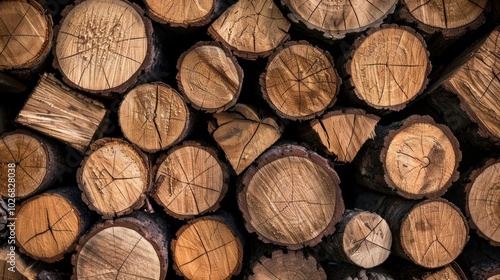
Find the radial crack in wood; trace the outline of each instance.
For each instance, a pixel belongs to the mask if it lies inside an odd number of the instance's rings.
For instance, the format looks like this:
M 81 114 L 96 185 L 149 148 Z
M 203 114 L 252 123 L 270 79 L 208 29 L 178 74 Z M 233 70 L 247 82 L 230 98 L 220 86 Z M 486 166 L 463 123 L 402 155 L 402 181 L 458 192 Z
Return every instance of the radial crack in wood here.
M 202 26 L 209 23 L 214 15 L 214 12 L 217 0 L 184 0 L 180 1 L 168 0 L 145 0 L 148 15 L 154 20 L 160 23 L 169 25 L 173 27 L 180 27 L 185 28 Z

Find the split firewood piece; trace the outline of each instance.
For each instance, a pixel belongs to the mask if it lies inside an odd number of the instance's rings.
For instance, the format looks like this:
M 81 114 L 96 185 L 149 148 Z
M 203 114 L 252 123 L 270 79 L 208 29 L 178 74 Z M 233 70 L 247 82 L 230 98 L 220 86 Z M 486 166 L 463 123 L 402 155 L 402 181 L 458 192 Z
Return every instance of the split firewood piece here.
M 364 186 L 383 193 L 396 194 L 409 199 L 416 199 L 436 197 L 443 195 L 451 185 L 459 176 L 457 169 L 462 156 L 457 139 L 453 135 L 447 126 L 437 124 L 428 116 L 420 116 L 414 115 L 400 122 L 396 122 L 386 127 L 378 127 L 377 138 L 369 143 L 359 156 L 356 164 L 358 168 L 357 180 Z
M 408 200 L 394 196 L 387 196 L 369 192 L 364 192 L 356 202 L 356 207 L 375 212 L 385 219 L 389 225 L 393 236 L 392 253 L 411 261 L 418 265 L 428 268 L 437 268 L 448 264 L 455 260 L 462 251 L 467 242 L 469 229 L 465 218 L 459 209 L 451 203 L 441 198 L 436 198 L 418 201 Z
M 86 150 L 88 146 L 97 133 L 106 115 L 106 110 L 101 103 L 81 95 L 65 86 L 53 76 L 49 74 L 44 74 L 15 120 L 17 122 L 40 132 L 46 135 L 57 139 L 72 147 L 82 153 Z
M 343 261 L 365 268 L 372 268 L 381 264 L 389 257 L 391 251 L 392 235 L 389 226 L 385 220 L 377 214 L 361 210 L 347 210 L 344 214 L 342 221 L 336 226 L 336 230 L 334 234 L 328 237 L 318 245 L 320 251 L 328 258 L 337 262 Z
M 178 275 L 184 276 L 187 279 L 210 279 L 217 280 L 228 279 L 239 274 L 242 265 L 243 249 L 242 243 L 233 221 L 224 216 L 217 215 L 204 217 L 192 220 L 178 230 L 175 237 L 171 242 L 171 249 L 174 262 L 174 267 Z
M 493 246 L 500 246 L 500 170 L 500 159 L 491 159 L 485 163 L 482 167 L 472 172 L 469 178 L 470 180 L 465 189 L 466 193 L 466 214 L 469 218 L 469 223 L 471 227 L 477 230 L 478 235 L 490 241 Z
M 416 1 L 410 0 L 402 0 L 402 8 L 399 15 L 404 19 L 409 22 L 417 24 L 418 28 L 429 34 L 440 32 L 447 37 L 457 37 L 463 34 L 466 30 L 476 28 L 485 21 L 484 11 L 488 4 L 488 0 L 479 0 L 475 1 L 463 0 L 431 0 L 427 1 L 421 0 Z
M 263 256 L 254 263 L 251 268 L 251 273 L 248 277 L 249 280 L 276 279 L 290 279 L 315 280 L 326 280 L 327 278 L 326 273 L 318 262 L 311 256 L 305 257 L 303 253 L 299 251 L 289 251 L 286 253 L 280 250 L 275 250 L 270 257 Z
M 332 111 L 325 114 L 319 118 L 311 121 L 307 128 L 308 134 L 315 144 L 317 143 L 330 154 L 336 155 L 338 161 L 345 162 L 351 162 L 357 154 L 366 141 L 375 137 L 375 127 L 380 119 L 377 115 L 368 114 L 364 111 L 360 109 L 345 109 Z
M 118 114 L 119 118 L 119 124 L 124 135 L 129 141 L 135 144 L 144 151 L 153 153 L 167 148 L 181 141 L 188 133 L 191 124 L 189 108 L 176 90 L 163 83 L 156 82 L 151 84 L 142 84 L 132 89 L 125 97 L 120 106 Z
M 36 74 L 42 67 L 43 63 L 49 55 L 52 44 L 52 18 L 46 14 L 43 8 L 38 2 L 29 0 L 9 0 L 0 2 L 0 38 L 0 71 L 12 71 L 16 74 Z
M 46 192 L 31 198 L 22 203 L 16 214 L 16 245 L 19 246 L 21 253 L 25 253 L 33 258 L 47 262 L 53 262 L 62 259 L 65 253 L 71 252 L 74 248 L 79 237 L 86 230 L 89 225 L 89 215 L 88 210 L 80 199 L 80 193 L 76 187 L 67 187 Z
M 221 42 L 227 47 L 232 50 L 234 54 L 245 59 L 255 60 L 259 57 L 267 57 L 275 49 L 289 38 L 288 32 L 290 24 L 276 5 L 272 0 L 241 0 L 227 9 L 208 29 L 208 33 L 217 41 Z
M 186 100 L 195 108 L 210 113 L 220 112 L 229 108 L 236 104 L 239 95 L 242 88 L 243 78 L 243 72 L 236 59 L 233 55 L 219 44 L 215 42 L 199 42 L 182 54 L 177 63 L 178 74 L 177 79 L 180 91 Z
M 60 70 L 66 83 L 78 89 L 93 93 L 106 95 L 112 92 L 122 93 L 135 83 L 140 72 L 150 66 L 152 51 L 152 26 L 150 20 L 143 16 L 143 12 L 134 4 L 130 4 L 126 1 L 112 0 L 90 0 L 81 2 L 64 12 L 62 21 L 57 31 L 54 55 L 54 66 Z
M 333 2 L 324 0 L 315 0 L 311 1 L 305 0 L 281 0 L 281 3 L 287 10 L 286 16 L 294 23 L 305 26 L 311 32 L 315 32 L 319 31 L 325 38 L 334 40 L 343 38 L 350 33 L 360 32 L 372 27 L 378 27 L 386 17 L 394 12 L 398 0 L 392 0 L 387 1 L 379 0 L 372 1 L 354 0 L 342 0 Z
M 385 109 L 397 111 L 402 109 L 426 88 L 428 81 L 427 77 L 431 70 L 431 64 L 425 42 L 421 36 L 410 28 L 394 25 L 386 25 L 381 28 L 374 28 L 367 32 L 367 36 L 362 36 L 355 41 L 354 48 L 346 65 L 346 71 L 351 76 L 349 80 L 355 94 L 356 98 L 377 109 Z
M 184 143 L 169 150 L 167 154 L 159 157 L 158 164 L 155 168 L 155 184 L 151 196 L 165 209 L 166 213 L 174 217 L 181 219 L 191 218 L 197 215 L 203 214 L 209 211 L 215 211 L 220 207 L 219 202 L 223 199 L 228 188 L 229 175 L 225 164 L 219 160 L 215 149 L 206 146 L 196 142 L 184 142 Z
M 218 0 L 184 0 L 180 1 L 168 0 L 145 0 L 144 2 L 146 6 L 148 16 L 157 22 L 163 24 L 167 24 L 172 27 L 177 27 L 186 28 L 203 26 L 209 23 L 215 15 L 215 10 Z
M 325 158 L 301 146 L 288 144 L 272 148 L 265 153 L 257 160 L 255 165 L 250 166 L 243 176 L 241 189 L 238 196 L 238 204 L 245 220 L 245 225 L 248 231 L 257 233 L 260 239 L 266 243 L 272 243 L 285 246 L 289 249 L 295 250 L 307 246 L 313 246 L 319 243 L 322 237 L 332 234 L 335 230 L 335 224 L 340 221 L 344 210 L 344 204 L 339 186 L 340 181 L 336 173 Z
M 83 159 L 81 166 L 78 170 L 77 177 L 79 188 L 83 191 L 82 196 L 83 201 L 93 210 L 97 212 L 106 219 L 121 216 L 130 213 L 134 210 L 138 209 L 144 205 L 146 194 L 150 188 L 150 165 L 146 156 L 139 150 L 124 140 L 113 138 L 103 138 L 96 141 L 91 145 L 91 149 L 87 156 Z
M 341 81 L 335 69 L 333 59 L 329 53 L 311 45 L 305 41 L 291 42 L 278 49 L 270 58 L 265 72 L 261 75 L 260 82 L 264 98 L 276 112 L 276 113 L 282 117 L 294 120 L 305 120 L 321 114 L 335 103 L 337 94 L 340 87 Z
M 86 234 L 80 240 L 77 247 L 77 252 L 72 256 L 73 272 L 73 279 L 166 279 L 168 263 L 168 230 L 162 219 L 140 212 L 135 212 L 128 216 L 103 222 L 96 225 Z
M 209 131 L 225 154 L 228 161 L 235 171 L 237 175 L 241 174 L 258 157 L 268 148 L 280 138 L 284 128 L 281 122 L 276 118 L 252 107 L 242 104 L 238 104 L 228 111 L 214 114 L 214 118 L 209 124 Z
M 20 130 L 11 132 L 0 135 L 0 195 L 5 198 L 10 197 L 25 198 L 40 192 L 50 187 L 56 180 L 61 179 L 62 170 L 60 167 L 63 161 L 61 151 L 52 143 L 46 139 L 28 131 Z

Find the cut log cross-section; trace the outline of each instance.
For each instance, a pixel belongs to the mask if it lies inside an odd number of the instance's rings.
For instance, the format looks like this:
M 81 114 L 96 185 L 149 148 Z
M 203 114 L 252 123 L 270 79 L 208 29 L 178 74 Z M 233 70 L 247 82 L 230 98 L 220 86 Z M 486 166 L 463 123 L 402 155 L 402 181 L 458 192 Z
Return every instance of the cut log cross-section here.
M 431 65 L 425 42 L 422 37 L 410 28 L 393 25 L 386 25 L 381 28 L 372 28 L 366 37 L 362 36 L 355 41 L 351 57 L 346 66 L 347 73 L 351 76 L 349 80 L 352 86 L 357 99 L 366 102 L 369 106 L 379 109 L 384 109 L 398 111 L 404 108 L 407 104 L 424 90 L 428 81 L 427 77 L 431 69 Z
M 237 175 L 241 174 L 252 162 L 268 148 L 279 139 L 283 131 L 283 127 L 280 121 L 270 115 L 243 104 L 237 104 L 235 107 L 226 112 L 214 114 L 214 119 L 209 124 L 209 131 L 213 136 L 215 140 L 225 153 L 227 158 Z
M 218 0 L 184 0 L 180 1 L 170 0 L 145 0 L 148 15 L 154 20 L 163 24 L 167 24 L 172 27 L 183 27 L 181 28 L 197 27 L 205 25 L 209 23 L 214 15 L 215 8 Z
M 264 98 L 276 112 L 279 116 L 295 120 L 300 120 L 311 119 L 333 105 L 340 87 L 341 81 L 335 69 L 333 59 L 329 53 L 311 45 L 303 40 L 298 42 L 288 42 L 283 48 L 279 48 L 270 58 L 266 70 L 261 76 L 260 81 Z

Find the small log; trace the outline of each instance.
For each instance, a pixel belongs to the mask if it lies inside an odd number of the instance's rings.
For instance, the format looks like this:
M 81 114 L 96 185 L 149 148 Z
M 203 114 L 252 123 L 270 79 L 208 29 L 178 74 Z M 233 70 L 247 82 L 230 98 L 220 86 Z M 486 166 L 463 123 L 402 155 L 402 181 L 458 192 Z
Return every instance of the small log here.
M 135 144 L 143 150 L 152 153 L 165 149 L 181 141 L 188 133 L 192 123 L 189 109 L 178 92 L 169 86 L 163 83 L 156 82 L 149 84 L 142 84 L 132 89 L 124 98 L 120 106 L 118 114 L 120 127 L 125 137 L 131 142 Z
M 141 71 L 150 66 L 153 52 L 151 44 L 152 32 L 152 26 L 150 20 L 143 16 L 143 12 L 136 4 L 130 4 L 126 1 L 112 0 L 92 0 L 81 2 L 64 10 L 62 20 L 56 31 L 56 41 L 54 51 L 54 67 L 59 69 L 63 77 L 64 82 L 75 88 L 96 94 L 107 95 L 113 92 L 122 93 L 135 83 Z
M 417 27 L 426 33 L 431 34 L 439 32 L 446 37 L 458 37 L 464 34 L 466 30 L 472 29 L 476 28 L 485 22 L 485 9 L 488 3 L 488 0 L 469 1 L 465 0 L 438 0 L 422 1 L 402 0 L 402 7 L 400 11 L 399 16 L 408 22 L 417 24 Z
M 326 273 L 318 262 L 311 256 L 305 257 L 303 253 L 299 251 L 289 251 L 286 253 L 280 250 L 275 250 L 270 257 L 263 256 L 251 265 L 251 272 L 247 279 L 251 280 L 268 279 L 292 279 L 313 280 L 326 280 L 327 278 Z
M 183 276 L 187 279 L 228 279 L 239 274 L 242 265 L 243 247 L 239 234 L 234 226 L 234 222 L 227 217 L 218 215 L 219 216 L 208 216 L 195 219 L 190 221 L 178 230 L 175 237 L 171 242 L 171 250 L 174 261 L 174 268 L 179 276 Z
M 80 167 L 77 172 L 77 180 L 79 188 L 82 190 L 82 199 L 90 208 L 98 213 L 105 219 L 109 219 L 127 214 L 143 206 L 146 198 L 146 194 L 150 188 L 150 163 L 146 156 L 139 150 L 124 140 L 113 138 L 101 138 L 93 143 L 87 155 L 83 160 Z
M 17 249 L 13 251 L 15 255 L 13 257 L 10 246 L 7 244 L 0 248 L 0 267 L 2 268 L 0 272 L 0 278 L 6 280 L 40 280 L 39 277 L 40 273 L 43 271 L 47 264 L 41 261 L 34 260 L 22 254 L 21 255 Z M 14 271 L 8 269 L 14 266 Z M 59 280 L 58 278 L 53 280 Z
M 328 269 L 327 275 L 329 280 L 393 280 L 398 279 L 393 276 L 391 272 L 379 267 L 368 269 L 361 268 L 357 266 L 345 263 L 340 264 L 342 265 L 331 265 Z
M 437 280 L 441 279 L 456 280 L 466 280 L 468 279 L 464 273 L 461 268 L 456 262 L 452 262 L 445 266 L 439 268 L 433 269 L 429 269 L 423 268 L 412 263 L 402 259 L 399 259 L 392 262 L 390 267 L 392 268 L 394 274 L 400 279 L 425 280 Z
M 368 114 L 364 111 L 356 108 L 331 111 L 318 118 L 313 120 L 306 126 L 304 135 L 307 135 L 308 140 L 314 144 L 319 146 L 328 153 L 336 156 L 337 160 L 343 162 L 349 162 L 353 161 L 358 152 L 366 141 L 375 137 L 375 127 L 380 119 L 377 115 Z
M 337 224 L 335 233 L 327 238 L 318 245 L 319 251 L 329 259 L 338 262 L 347 262 L 363 268 L 372 268 L 381 264 L 388 258 L 391 251 L 392 235 L 389 226 L 386 221 L 377 214 L 366 211 L 358 210 L 347 210 L 339 224 Z
M 147 10 L 147 15 L 153 20 L 162 24 L 167 24 L 172 27 L 190 28 L 203 26 L 209 23 L 215 15 L 215 8 L 218 0 L 184 0 L 180 1 L 168 0 L 144 0 Z
M 235 105 L 239 96 L 242 87 L 243 79 L 243 72 L 236 59 L 233 55 L 219 44 L 214 42 L 199 42 L 182 54 L 177 63 L 177 67 L 178 71 L 177 78 L 179 89 L 186 101 L 196 109 L 211 113 L 223 111 Z
M 157 166 L 155 168 L 155 183 L 151 195 L 156 201 L 160 205 L 164 208 L 167 214 L 179 219 L 185 219 L 200 215 L 210 211 L 215 211 L 220 207 L 219 202 L 223 199 L 228 188 L 229 178 L 226 165 L 218 159 L 216 150 L 196 142 L 189 141 L 177 146 L 171 149 L 167 154 L 160 156 Z
M 333 59 L 329 53 L 311 45 L 305 41 L 287 43 L 282 47 L 277 49 L 274 54 L 270 57 L 265 72 L 261 75 L 260 82 L 264 98 L 276 112 L 281 117 L 293 120 L 303 120 L 310 119 L 321 114 L 335 103 L 337 94 L 340 87 L 341 81 L 335 69 Z
M 31 198 L 22 203 L 16 214 L 16 245 L 20 248 L 20 252 L 24 253 L 33 258 L 47 262 L 54 262 L 62 259 L 65 253 L 71 252 L 75 247 L 77 241 L 81 234 L 86 231 L 89 224 L 89 215 L 88 210 L 82 202 L 80 198 L 80 193 L 76 187 L 67 187 L 46 192 Z
M 220 42 L 233 51 L 234 54 L 242 58 L 250 60 L 255 60 L 259 57 L 268 57 L 275 49 L 289 38 L 288 32 L 290 24 L 276 5 L 272 0 L 241 0 L 230 7 L 209 27 L 208 32 L 215 40 Z
M 226 112 L 217 113 L 213 115 L 213 120 L 209 122 L 209 131 L 219 146 L 224 152 L 228 161 L 238 176 L 240 174 L 268 148 L 280 138 L 284 128 L 281 122 L 276 118 L 262 111 L 247 105 L 242 104 L 238 104 L 234 107 Z
M 8 71 L 17 76 L 32 78 L 41 71 L 45 61 L 49 54 L 52 46 L 52 18 L 46 14 L 43 8 L 38 2 L 30 0 L 9 0 L 0 2 L 0 16 L 2 24 L 0 26 L 0 71 Z
M 241 189 L 238 195 L 238 204 L 244 218 L 246 228 L 250 233 L 255 232 L 263 242 L 286 246 L 289 249 L 295 250 L 307 246 L 313 246 L 319 243 L 322 237 L 332 234 L 335 230 L 335 224 L 340 221 L 344 210 L 344 204 L 339 186 L 340 181 L 336 173 L 325 158 L 300 146 L 288 144 L 272 148 L 265 153 L 257 160 L 255 165 L 250 166 L 242 177 Z
M 386 196 L 374 193 L 365 192 L 356 200 L 356 207 L 377 213 L 387 221 L 393 235 L 392 253 L 411 261 L 416 264 L 426 268 L 437 268 L 448 264 L 455 260 L 462 251 L 467 242 L 469 229 L 465 218 L 459 209 L 451 203 L 441 198 L 437 198 L 420 201 L 414 201 L 392 196 Z
M 416 199 L 438 197 L 445 193 L 452 183 L 458 179 L 459 175 L 457 170 L 461 157 L 461 153 L 458 142 L 446 125 L 436 124 L 431 117 L 414 115 L 402 121 L 393 123 L 388 126 L 377 128 L 377 138 L 366 146 L 360 154 L 357 161 L 357 180 L 364 186 L 383 193 L 396 194 L 409 199 Z
M 369 30 L 366 37 L 361 35 L 355 42 L 345 69 L 350 77 L 349 81 L 355 94 L 355 98 L 362 101 L 373 108 L 380 109 L 398 111 L 402 109 L 426 88 L 428 81 L 428 76 L 431 70 L 431 64 L 425 42 L 422 37 L 411 28 L 394 25 L 385 25 L 381 28 L 374 28 Z
M 394 12 L 396 5 L 398 1 L 394 0 L 384 1 L 378 0 L 372 1 L 350 0 L 343 0 L 334 2 L 321 0 L 308 1 L 304 0 L 281 0 L 281 3 L 287 11 L 286 15 L 290 21 L 306 28 L 309 32 L 319 32 L 324 38 L 333 40 L 342 39 L 348 34 L 352 33 L 361 32 L 371 27 L 378 27 L 386 17 Z
M 15 120 L 17 122 L 40 132 L 46 135 L 57 139 L 72 147 L 82 153 L 86 150 L 91 141 L 96 135 L 101 125 L 106 114 L 106 110 L 102 104 L 77 93 L 65 86 L 53 76 L 49 74 L 44 74 Z
M 11 132 L 0 135 L 0 196 L 13 198 L 14 197 L 22 199 L 38 193 L 52 186 L 58 179 L 61 180 L 62 170 L 62 154 L 58 147 L 46 139 L 28 131 L 20 130 Z
M 163 219 L 140 212 L 135 212 L 128 216 L 99 223 L 81 238 L 78 244 L 76 253 L 72 256 L 73 272 L 72 279 L 85 279 L 89 278 L 98 279 L 166 279 L 168 263 L 168 231 Z

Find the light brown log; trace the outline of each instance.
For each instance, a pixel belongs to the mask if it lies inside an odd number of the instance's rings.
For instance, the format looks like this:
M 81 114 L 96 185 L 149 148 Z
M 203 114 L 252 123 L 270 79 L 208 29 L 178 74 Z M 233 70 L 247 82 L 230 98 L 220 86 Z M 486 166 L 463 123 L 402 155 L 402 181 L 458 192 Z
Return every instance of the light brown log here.
M 377 191 L 389 194 L 396 194 L 409 199 L 416 199 L 436 197 L 441 196 L 459 176 L 457 169 L 462 156 L 458 142 L 446 125 L 436 124 L 431 117 L 414 115 L 402 121 L 394 123 L 385 127 L 379 127 L 376 140 L 370 142 L 359 156 L 357 163 L 357 179 L 362 185 Z
M 14 250 L 15 256 L 11 259 L 11 249 L 9 245 L 5 244 L 4 246 L 0 248 L 0 278 L 6 280 L 41 280 L 39 277 L 41 272 L 47 267 L 47 263 L 40 261 L 34 260 L 20 253 L 18 249 Z M 14 271 L 8 269 L 15 265 Z M 50 279 L 53 280 L 60 280 L 58 279 Z
M 233 51 L 234 54 L 245 59 L 255 60 L 259 57 L 267 57 L 281 44 L 289 38 L 288 32 L 290 24 L 283 15 L 276 4 L 271 0 L 242 0 L 231 6 L 209 27 L 208 32 L 215 40 L 220 42 Z
M 180 1 L 168 0 L 145 0 L 144 2 L 147 8 L 147 13 L 149 17 L 158 22 L 163 24 L 167 24 L 172 27 L 179 27 L 183 28 L 198 27 L 208 24 L 212 20 L 215 15 L 215 8 L 218 0 L 184 0 Z
M 177 91 L 164 83 L 157 82 L 153 83 L 140 85 L 132 89 L 125 97 L 120 105 L 118 114 L 120 127 L 125 137 L 144 151 L 153 153 L 167 148 L 179 142 L 187 135 L 192 124 L 191 117 L 189 109 Z
M 40 132 L 46 135 L 57 139 L 72 147 L 82 153 L 86 150 L 92 139 L 96 136 L 105 116 L 107 111 L 101 103 L 81 95 L 67 87 L 53 76 L 49 74 L 44 74 L 15 120 L 17 122 Z
M 270 58 L 265 71 L 260 78 L 260 82 L 262 89 L 263 97 L 276 112 L 281 117 L 293 120 L 303 120 L 310 119 L 321 114 L 335 103 L 337 94 L 341 85 L 341 81 L 335 69 L 333 59 L 329 53 L 316 47 L 304 41 L 286 43 L 283 47 L 278 48 Z
M 213 115 L 213 120 L 209 122 L 209 131 L 212 135 L 219 146 L 224 152 L 228 161 L 237 175 L 241 174 L 259 156 L 268 148 L 280 138 L 284 128 L 281 122 L 276 118 L 271 115 L 250 106 L 243 104 L 238 104 L 226 112 L 217 113 Z
M 215 42 L 199 42 L 193 46 L 181 55 L 177 63 L 178 73 L 176 77 L 180 91 L 187 102 L 196 109 L 211 113 L 223 111 L 235 105 L 237 101 L 242 88 L 243 78 L 243 72 L 236 59 L 226 48 Z
M 412 29 L 408 27 L 393 25 L 385 25 L 380 28 L 373 28 L 368 31 L 366 36 L 360 36 L 354 43 L 354 47 L 346 66 L 346 70 L 350 77 L 349 81 L 355 94 L 355 98 L 374 108 L 397 111 L 402 109 L 426 88 L 428 81 L 427 77 L 431 70 L 431 64 L 425 42 L 422 37 Z
M 151 178 L 149 161 L 143 153 L 126 141 L 116 138 L 102 138 L 93 142 L 87 155 L 83 160 L 80 167 L 77 172 L 77 180 L 79 188 L 82 190 L 82 199 L 88 205 L 90 209 L 95 211 L 105 219 L 109 219 L 127 214 L 143 206 L 146 198 L 146 194 L 150 189 Z
M 410 262 L 404 261 L 402 258 L 390 264 L 393 269 L 393 273 L 398 276 L 398 279 L 428 280 L 439 280 L 443 279 L 450 280 L 466 280 L 468 279 L 459 265 L 455 261 L 445 266 L 439 268 L 431 269 L 427 269 L 416 265 Z
M 332 234 L 335 230 L 335 224 L 340 221 L 344 209 L 344 205 L 339 186 L 339 179 L 336 173 L 326 160 L 315 153 L 297 145 L 283 145 L 272 148 L 262 155 L 257 162 L 246 171 L 242 178 L 242 185 L 238 197 L 238 204 L 245 220 L 245 225 L 248 231 L 257 233 L 260 239 L 266 243 L 272 243 L 285 246 L 289 249 L 299 249 L 306 246 L 313 246 L 319 243 L 322 237 Z
M 163 207 L 167 214 L 180 219 L 185 219 L 200 215 L 210 211 L 215 211 L 220 207 L 219 202 L 223 199 L 228 188 L 229 178 L 226 165 L 218 159 L 217 150 L 197 142 L 189 141 L 172 148 L 165 154 L 160 156 L 155 171 L 155 184 L 152 191 L 151 196 Z

